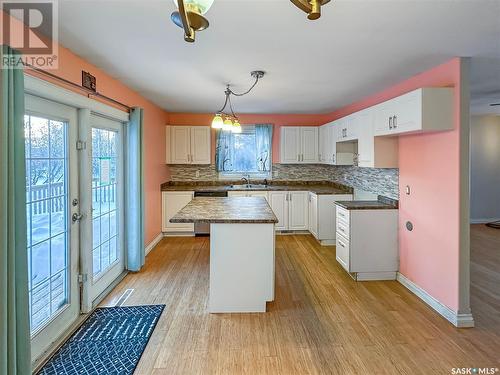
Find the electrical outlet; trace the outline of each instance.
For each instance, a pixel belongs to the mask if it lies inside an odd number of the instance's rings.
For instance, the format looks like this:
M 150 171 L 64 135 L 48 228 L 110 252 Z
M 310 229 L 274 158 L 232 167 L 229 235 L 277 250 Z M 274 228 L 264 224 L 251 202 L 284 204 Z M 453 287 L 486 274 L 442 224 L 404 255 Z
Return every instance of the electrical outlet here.
M 277 170 L 275 171 L 273 172 L 275 173 L 273 173 L 275 177 L 278 177 L 279 175 L 279 171 Z
M 196 170 L 195 175 L 196 178 L 199 178 L 200 177 L 200 173 L 199 170 Z

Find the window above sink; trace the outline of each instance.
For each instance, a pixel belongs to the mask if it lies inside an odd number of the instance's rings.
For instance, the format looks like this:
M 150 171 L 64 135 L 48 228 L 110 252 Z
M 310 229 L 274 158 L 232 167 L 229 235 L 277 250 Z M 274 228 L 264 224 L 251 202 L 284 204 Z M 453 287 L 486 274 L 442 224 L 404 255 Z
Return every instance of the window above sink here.
M 232 180 L 247 177 L 251 179 L 259 179 L 270 178 L 271 174 L 272 158 L 271 150 L 272 146 L 272 131 L 267 131 L 268 129 L 257 126 L 248 126 L 242 126 L 242 133 L 233 133 L 220 131 L 217 136 L 216 155 L 216 163 L 219 173 L 219 178 Z

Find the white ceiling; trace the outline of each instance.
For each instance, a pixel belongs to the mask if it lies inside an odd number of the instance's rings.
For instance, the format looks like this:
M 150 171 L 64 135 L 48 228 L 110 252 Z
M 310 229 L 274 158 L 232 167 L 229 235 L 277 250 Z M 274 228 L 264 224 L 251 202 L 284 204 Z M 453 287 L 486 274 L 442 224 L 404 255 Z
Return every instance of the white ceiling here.
M 225 83 L 233 83 L 235 90 L 245 90 L 252 82 L 248 72 L 260 68 L 268 73 L 253 93 L 243 98 L 236 98 L 233 103 L 238 113 L 320 113 L 334 110 L 456 56 L 473 56 L 472 89 L 474 98 L 489 98 L 500 102 L 500 0 L 395 0 L 389 1 L 367 0 L 334 0 L 324 6 L 322 19 L 312 22 L 288 0 L 216 0 L 211 10 L 206 15 L 211 24 L 209 29 L 199 33 L 195 44 L 184 43 L 182 31 L 170 21 L 170 15 L 175 8 L 172 0 L 136 0 L 124 1 L 60 0 L 59 18 L 61 43 L 167 110 L 174 112 L 213 112 L 222 105 Z

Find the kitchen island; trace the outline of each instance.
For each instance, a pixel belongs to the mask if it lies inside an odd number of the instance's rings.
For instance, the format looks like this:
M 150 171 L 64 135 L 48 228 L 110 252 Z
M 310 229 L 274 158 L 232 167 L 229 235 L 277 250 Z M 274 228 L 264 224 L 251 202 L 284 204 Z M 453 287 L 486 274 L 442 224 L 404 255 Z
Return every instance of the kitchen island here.
M 209 313 L 233 313 L 266 312 L 266 302 L 274 300 L 275 264 L 275 224 L 278 220 L 265 198 L 261 197 L 196 197 L 169 220 L 173 223 L 210 223 L 210 274 Z

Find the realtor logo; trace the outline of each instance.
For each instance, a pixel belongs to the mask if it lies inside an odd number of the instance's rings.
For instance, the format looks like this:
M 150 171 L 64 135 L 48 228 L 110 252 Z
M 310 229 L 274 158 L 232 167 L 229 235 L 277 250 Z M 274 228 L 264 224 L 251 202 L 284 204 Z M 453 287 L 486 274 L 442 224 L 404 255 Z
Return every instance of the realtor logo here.
M 57 4 L 55 0 L 34 0 L 30 1 L 1 1 L 2 17 L 2 40 L 4 44 L 19 52 L 22 56 L 16 55 L 16 59 L 11 56 L 2 56 L 2 66 L 12 66 L 21 68 L 24 65 L 31 65 L 38 68 L 53 69 L 57 69 L 57 52 L 58 48 L 57 31 Z

